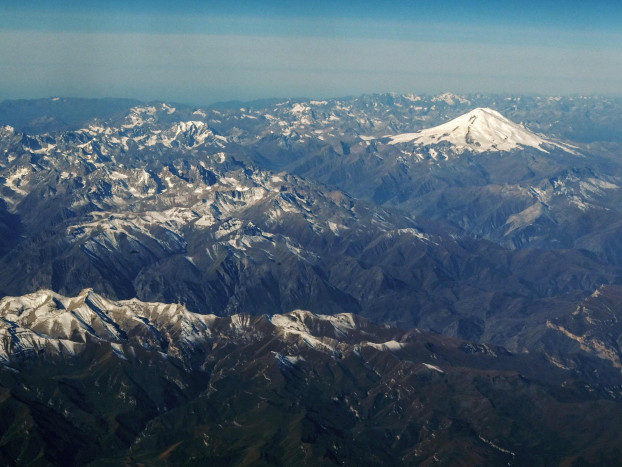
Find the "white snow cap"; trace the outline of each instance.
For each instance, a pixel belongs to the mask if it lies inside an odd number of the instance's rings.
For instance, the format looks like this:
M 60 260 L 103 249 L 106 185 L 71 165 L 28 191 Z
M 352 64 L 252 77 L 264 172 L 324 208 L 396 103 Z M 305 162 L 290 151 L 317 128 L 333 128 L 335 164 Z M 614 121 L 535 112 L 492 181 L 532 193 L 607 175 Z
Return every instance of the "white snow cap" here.
M 446 123 L 438 126 L 413 133 L 402 134 L 390 137 L 390 144 L 412 142 L 418 145 L 427 145 L 447 142 L 454 146 L 457 152 L 471 151 L 478 153 L 490 151 L 508 151 L 522 147 L 532 147 L 544 152 L 548 152 L 541 145 L 556 146 L 569 152 L 569 147 L 549 140 L 527 129 L 523 125 L 515 123 L 506 118 L 498 112 L 489 108 L 476 108 L 468 113 Z

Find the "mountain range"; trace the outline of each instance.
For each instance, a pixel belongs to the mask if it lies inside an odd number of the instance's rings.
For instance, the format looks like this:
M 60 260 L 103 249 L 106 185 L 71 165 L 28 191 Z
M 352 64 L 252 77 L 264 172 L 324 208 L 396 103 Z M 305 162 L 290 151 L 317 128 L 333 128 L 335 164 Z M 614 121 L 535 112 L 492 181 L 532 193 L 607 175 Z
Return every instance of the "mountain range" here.
M 620 458 L 618 429 L 602 429 L 622 406 L 622 356 L 617 329 L 622 262 L 620 133 L 615 130 L 622 101 L 597 97 L 459 96 L 448 93 L 436 96 L 375 95 L 329 100 L 280 100 L 200 108 L 171 103 L 58 98 L 0 103 L 0 386 L 3 392 L 0 455 L 7 465 L 157 463 L 305 464 L 524 464 L 609 464 Z

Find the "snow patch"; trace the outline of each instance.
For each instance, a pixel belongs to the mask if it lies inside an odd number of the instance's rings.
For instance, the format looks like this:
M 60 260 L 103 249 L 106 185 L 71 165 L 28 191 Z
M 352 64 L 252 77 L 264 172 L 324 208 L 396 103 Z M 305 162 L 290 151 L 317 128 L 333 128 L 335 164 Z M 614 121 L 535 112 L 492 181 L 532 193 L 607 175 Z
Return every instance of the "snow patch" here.
M 527 208 L 519 213 L 509 216 L 505 224 L 509 227 L 504 235 L 505 237 L 517 229 L 526 227 L 533 224 L 535 221 L 545 213 L 545 208 L 542 203 L 538 202 Z
M 374 348 L 381 351 L 397 351 L 403 348 L 403 344 L 393 340 L 382 343 L 363 342 L 363 345 Z
M 444 371 L 438 367 L 434 365 L 426 363 L 422 363 L 425 367 L 431 370 L 444 374 Z

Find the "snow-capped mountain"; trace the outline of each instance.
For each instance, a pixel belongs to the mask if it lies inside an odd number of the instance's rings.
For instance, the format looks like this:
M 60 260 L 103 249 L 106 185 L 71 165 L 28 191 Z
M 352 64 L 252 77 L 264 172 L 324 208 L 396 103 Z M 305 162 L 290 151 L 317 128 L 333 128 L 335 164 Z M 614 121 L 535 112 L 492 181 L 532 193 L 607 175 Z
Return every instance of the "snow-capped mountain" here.
M 534 148 L 542 152 L 548 152 L 546 148 L 557 148 L 569 152 L 575 152 L 569 145 L 555 142 L 529 130 L 522 125 L 514 123 L 493 109 L 487 108 L 477 108 L 469 112 L 441 125 L 416 132 L 397 135 L 389 137 L 389 144 L 411 143 L 422 146 L 436 145 L 447 142 L 457 154 L 467 151 L 475 153 L 508 151 L 524 148 Z

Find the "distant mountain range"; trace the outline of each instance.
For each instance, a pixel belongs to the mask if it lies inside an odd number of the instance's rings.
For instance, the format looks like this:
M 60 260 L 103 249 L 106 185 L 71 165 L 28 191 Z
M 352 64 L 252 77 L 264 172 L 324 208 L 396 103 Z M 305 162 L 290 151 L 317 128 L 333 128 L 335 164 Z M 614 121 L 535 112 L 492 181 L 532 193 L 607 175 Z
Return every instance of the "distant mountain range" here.
M 595 97 L 461 96 L 447 93 L 437 96 L 375 95 L 329 100 L 282 100 L 198 108 L 169 103 L 58 98 L 0 103 L 0 299 L 0 387 L 5 421 L 0 427 L 0 457 L 7 465 L 45 462 L 80 465 L 106 457 L 106 462 L 275 464 L 332 463 L 408 464 L 461 461 L 467 464 L 584 462 L 607 464 L 621 457 L 618 431 L 593 431 L 621 409 L 622 385 L 619 321 L 622 256 L 622 134 L 619 130 L 622 100 Z

